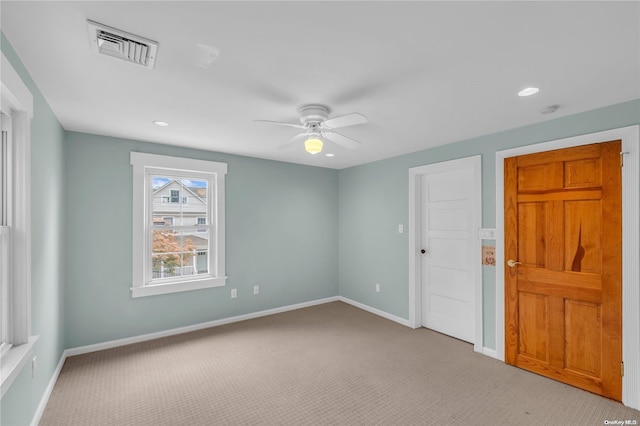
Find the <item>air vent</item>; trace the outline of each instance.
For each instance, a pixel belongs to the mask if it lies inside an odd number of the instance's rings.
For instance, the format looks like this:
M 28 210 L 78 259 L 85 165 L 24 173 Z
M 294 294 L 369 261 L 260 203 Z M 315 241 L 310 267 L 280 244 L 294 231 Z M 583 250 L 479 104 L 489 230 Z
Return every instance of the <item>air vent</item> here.
M 151 69 L 154 66 L 158 43 L 154 41 L 132 34 L 89 20 L 88 21 L 89 34 L 92 50 L 97 53 L 143 66 Z

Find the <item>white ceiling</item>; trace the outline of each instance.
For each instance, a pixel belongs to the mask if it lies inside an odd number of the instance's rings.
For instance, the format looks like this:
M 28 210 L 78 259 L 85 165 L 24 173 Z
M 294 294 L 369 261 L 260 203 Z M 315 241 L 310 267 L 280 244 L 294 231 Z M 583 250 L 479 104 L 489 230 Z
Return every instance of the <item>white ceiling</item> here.
M 640 2 L 385 2 L 379 1 L 329 2 L 99 1 L 43 2 L 3 0 L 0 4 L 2 29 L 65 129 L 339 169 L 622 102 L 640 98 Z M 358 150 L 349 150 L 327 143 L 324 152 L 336 153 L 333 158 L 305 153 L 301 144 L 285 150 L 277 148 L 297 133 L 297 129 L 252 122 L 256 119 L 297 122 L 297 108 L 308 103 L 328 104 L 333 117 L 357 111 L 369 117 L 369 124 L 340 129 L 343 134 L 363 142 Z M 90 49 L 87 18 L 160 42 L 155 67 L 151 70 L 96 54 Z M 217 47 L 221 54 L 208 70 L 198 66 L 199 43 Z M 520 99 L 515 93 L 528 86 L 540 87 L 538 95 Z M 555 114 L 542 115 L 539 110 L 554 104 L 561 106 Z M 167 121 L 171 125 L 163 129 L 152 124 L 153 119 Z

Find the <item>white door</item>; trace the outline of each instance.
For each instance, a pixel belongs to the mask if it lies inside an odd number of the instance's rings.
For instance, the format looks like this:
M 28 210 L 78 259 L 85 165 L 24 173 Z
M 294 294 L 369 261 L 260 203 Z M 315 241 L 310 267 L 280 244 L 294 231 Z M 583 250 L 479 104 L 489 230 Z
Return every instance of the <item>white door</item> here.
M 476 234 L 480 224 L 480 206 L 479 157 L 437 164 L 432 168 L 427 168 L 421 179 L 421 263 L 422 326 L 475 344 L 476 333 L 475 312 L 477 280 L 481 279 L 478 273 L 481 256 L 479 241 Z

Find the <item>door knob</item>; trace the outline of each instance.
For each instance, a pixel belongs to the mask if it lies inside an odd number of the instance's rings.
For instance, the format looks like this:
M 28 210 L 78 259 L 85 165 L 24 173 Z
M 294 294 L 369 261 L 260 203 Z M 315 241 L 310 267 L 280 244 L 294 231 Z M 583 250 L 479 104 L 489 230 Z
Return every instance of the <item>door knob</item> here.
M 520 262 L 510 259 L 507 261 L 507 265 L 512 268 L 516 266 L 521 264 Z
M 426 254 L 428 253 L 428 249 L 422 249 L 420 250 L 421 254 Z

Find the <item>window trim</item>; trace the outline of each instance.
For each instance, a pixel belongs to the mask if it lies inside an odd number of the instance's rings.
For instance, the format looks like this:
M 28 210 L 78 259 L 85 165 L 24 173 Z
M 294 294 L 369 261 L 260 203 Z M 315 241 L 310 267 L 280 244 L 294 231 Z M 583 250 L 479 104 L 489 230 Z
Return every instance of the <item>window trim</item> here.
M 0 301 L 2 305 L 0 309 L 0 361 L 6 353 L 12 348 L 11 336 L 11 304 L 9 300 L 11 295 L 11 289 L 12 267 L 11 256 L 13 249 L 11 240 L 12 224 L 12 209 L 8 203 L 12 198 L 13 186 L 12 159 L 13 158 L 11 134 L 11 116 L 6 114 L 0 108 L 0 128 L 1 132 L 0 151 L 0 232 Z
M 4 395 L 29 359 L 38 336 L 31 336 L 31 128 L 31 120 L 33 116 L 33 96 L 4 54 L 1 58 L 2 78 L 0 82 L 0 109 L 10 117 L 11 123 L 10 142 L 12 146 L 13 173 L 11 226 L 13 229 L 11 243 L 13 258 L 11 265 L 10 311 L 8 319 L 10 323 L 8 331 L 11 347 L 3 353 L 0 365 L 0 398 Z
M 222 286 L 226 285 L 225 264 L 225 179 L 228 164 L 210 161 L 135 152 L 130 152 L 130 162 L 133 167 L 133 251 L 132 261 L 133 279 L 131 290 L 133 298 Z M 216 239 L 211 242 L 213 246 L 210 268 L 211 275 L 201 278 L 192 278 L 148 285 L 151 275 L 150 260 L 150 248 L 147 242 L 147 232 L 152 206 L 152 187 L 148 177 L 152 174 L 197 174 L 212 177 L 213 185 L 209 201 L 212 218 L 211 223 L 216 231 Z

